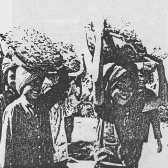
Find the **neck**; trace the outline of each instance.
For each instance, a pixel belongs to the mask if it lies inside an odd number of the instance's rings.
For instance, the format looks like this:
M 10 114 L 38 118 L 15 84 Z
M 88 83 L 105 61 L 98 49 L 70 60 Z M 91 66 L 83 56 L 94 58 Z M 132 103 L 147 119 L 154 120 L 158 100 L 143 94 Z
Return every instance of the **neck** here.
M 34 105 L 35 104 L 35 100 L 30 98 L 26 97 L 26 99 L 30 104 Z

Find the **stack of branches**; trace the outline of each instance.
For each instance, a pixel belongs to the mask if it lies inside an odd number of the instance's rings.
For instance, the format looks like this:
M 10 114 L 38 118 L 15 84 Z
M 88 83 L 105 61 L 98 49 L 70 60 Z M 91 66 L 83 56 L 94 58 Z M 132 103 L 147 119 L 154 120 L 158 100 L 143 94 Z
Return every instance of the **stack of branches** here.
M 104 57 L 108 57 L 110 49 L 112 49 L 111 54 L 110 62 L 117 62 L 117 64 L 119 60 L 125 63 L 131 64 L 129 63 L 132 62 L 134 63 L 139 62 L 145 62 L 150 60 L 144 58 L 148 57 L 154 61 L 158 62 L 162 61 L 165 57 L 165 54 L 164 56 L 158 55 L 152 53 L 152 54 L 147 53 L 146 45 L 145 47 L 135 31 L 130 29 L 130 22 L 126 23 L 119 27 L 114 27 L 109 23 L 107 19 L 105 19 L 104 22 L 104 29 L 103 36 L 104 40 L 108 46 L 107 49 L 103 50 L 102 54 L 106 56 Z M 85 27 L 86 31 L 86 39 L 88 47 L 89 50 L 92 56 L 94 56 L 95 46 L 96 40 L 94 23 L 92 22 Z M 114 37 L 119 39 L 123 42 L 121 47 L 113 41 Z M 156 50 L 156 48 L 153 49 Z M 121 57 L 122 54 L 122 59 Z

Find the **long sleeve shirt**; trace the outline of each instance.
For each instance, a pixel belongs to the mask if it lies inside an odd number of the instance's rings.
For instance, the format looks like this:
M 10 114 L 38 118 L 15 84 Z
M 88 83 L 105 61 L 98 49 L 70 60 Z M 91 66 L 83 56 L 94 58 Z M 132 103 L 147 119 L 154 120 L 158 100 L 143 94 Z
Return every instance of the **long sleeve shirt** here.
M 33 107 L 34 115 L 26 114 L 22 106 L 22 97 L 16 100 L 11 104 L 6 109 L 3 116 L 3 121 L 1 143 L 1 167 L 5 166 L 24 166 L 33 167 L 44 166 L 49 167 L 54 164 L 53 159 L 54 148 L 53 147 L 52 137 L 50 123 L 50 119 L 49 112 L 51 108 L 57 102 L 65 99 L 65 92 L 68 88 L 68 84 L 67 77 L 64 72 L 57 84 L 50 90 L 45 94 L 40 95 L 35 102 Z

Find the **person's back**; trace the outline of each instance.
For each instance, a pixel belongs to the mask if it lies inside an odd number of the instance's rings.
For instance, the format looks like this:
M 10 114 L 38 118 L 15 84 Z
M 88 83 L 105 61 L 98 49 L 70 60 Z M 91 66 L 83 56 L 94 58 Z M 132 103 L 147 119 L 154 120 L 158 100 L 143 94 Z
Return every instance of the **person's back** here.
M 35 107 L 33 108 L 30 107 L 34 114 L 35 115 L 29 114 L 25 114 L 25 112 L 21 104 L 22 104 L 22 97 L 20 97 L 20 98 L 16 100 L 14 105 L 12 109 L 4 111 L 8 113 L 6 113 L 5 117 L 9 116 L 8 118 L 10 122 L 11 124 L 12 122 L 12 133 L 8 132 L 10 131 L 9 128 L 7 134 L 6 149 L 5 164 L 6 166 L 10 166 L 10 164 L 15 165 L 25 165 L 34 166 L 39 163 L 43 164 L 47 164 L 53 163 L 53 154 L 54 152 L 52 140 L 50 126 L 49 114 L 45 105 L 47 105 L 46 104 L 42 98 L 40 101 L 35 102 Z

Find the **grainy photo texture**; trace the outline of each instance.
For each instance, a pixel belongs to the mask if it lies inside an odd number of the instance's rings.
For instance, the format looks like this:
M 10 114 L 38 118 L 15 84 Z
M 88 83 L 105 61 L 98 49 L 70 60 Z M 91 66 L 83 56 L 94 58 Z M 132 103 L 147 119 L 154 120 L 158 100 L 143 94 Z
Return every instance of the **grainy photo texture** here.
M 168 26 L 167 1 L 130 1 L 95 0 L 91 2 L 87 0 L 64 1 L 44 0 L 9 0 L 2 3 L 2 7 L 0 35 L 0 168 L 119 168 L 166 168 L 168 164 L 168 74 L 167 64 L 168 58 L 167 34 Z

